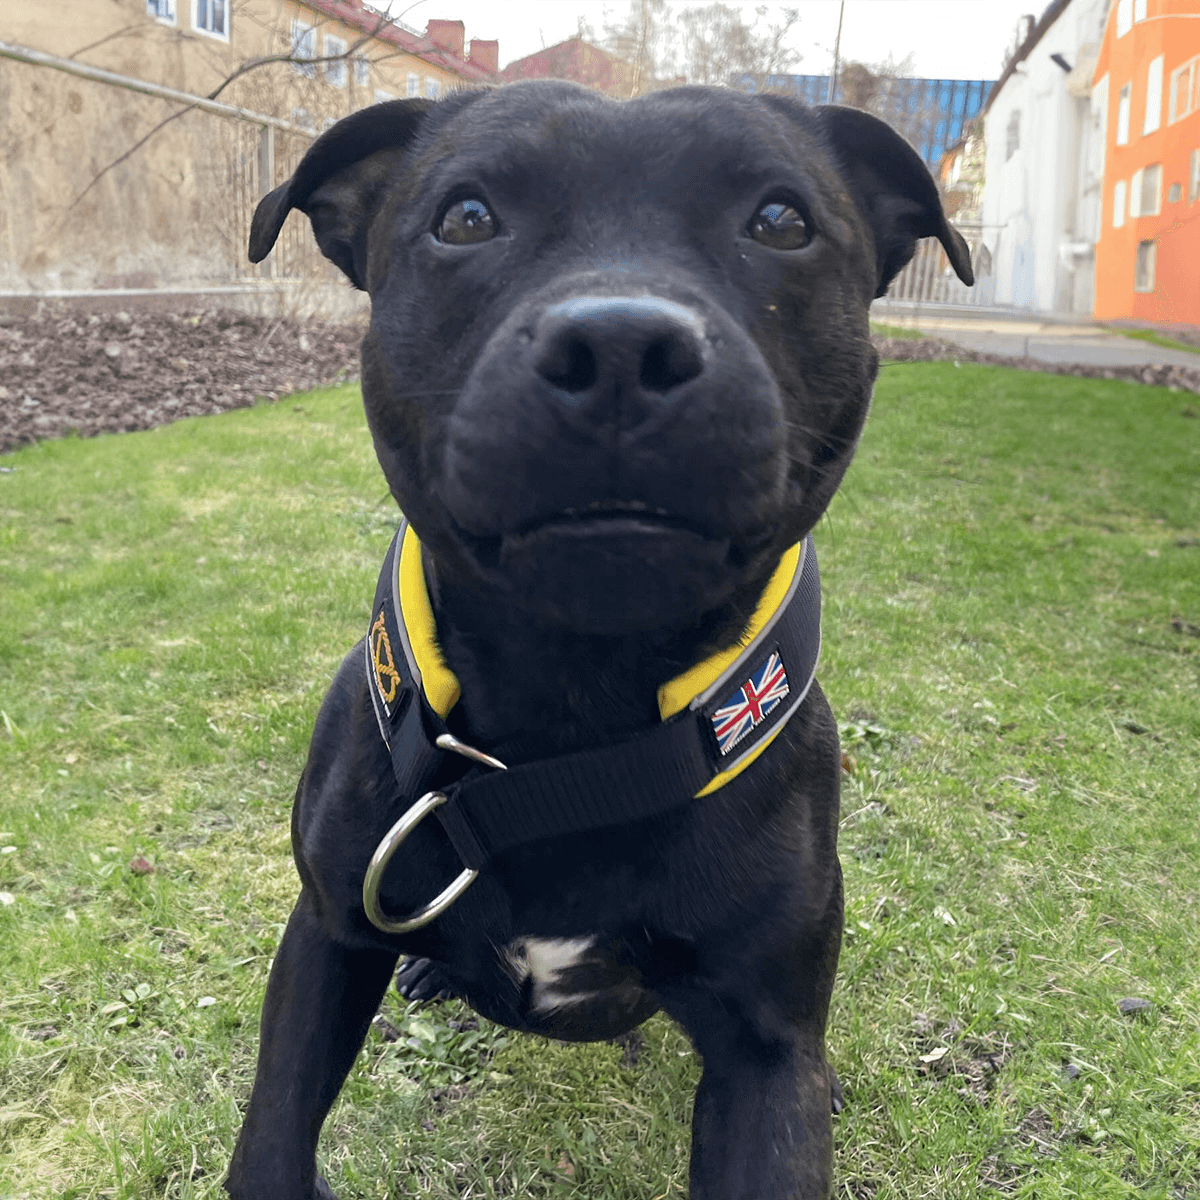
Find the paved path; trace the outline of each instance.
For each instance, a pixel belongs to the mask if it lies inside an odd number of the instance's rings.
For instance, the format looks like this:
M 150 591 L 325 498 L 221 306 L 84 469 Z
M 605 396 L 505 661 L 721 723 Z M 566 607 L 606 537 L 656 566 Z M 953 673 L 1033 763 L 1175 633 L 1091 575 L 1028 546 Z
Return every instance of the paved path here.
M 1200 369 L 1200 353 L 1166 348 L 1116 334 L 1091 322 L 1044 319 L 1034 314 L 1014 315 L 1004 311 L 947 307 L 939 312 L 931 306 L 913 307 L 878 302 L 872 306 L 872 320 L 918 330 L 977 351 L 1017 357 L 1025 356 L 1053 363 L 1075 362 L 1098 366 L 1178 365 Z

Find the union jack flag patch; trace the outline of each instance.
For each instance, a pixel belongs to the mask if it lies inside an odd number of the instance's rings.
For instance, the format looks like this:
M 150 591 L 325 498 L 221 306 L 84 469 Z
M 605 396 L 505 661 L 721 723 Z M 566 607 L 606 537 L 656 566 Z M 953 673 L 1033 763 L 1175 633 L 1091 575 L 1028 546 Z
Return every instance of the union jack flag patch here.
M 721 755 L 726 755 L 766 719 L 789 693 L 787 674 L 778 651 L 774 651 L 751 677 L 712 714 L 711 721 Z

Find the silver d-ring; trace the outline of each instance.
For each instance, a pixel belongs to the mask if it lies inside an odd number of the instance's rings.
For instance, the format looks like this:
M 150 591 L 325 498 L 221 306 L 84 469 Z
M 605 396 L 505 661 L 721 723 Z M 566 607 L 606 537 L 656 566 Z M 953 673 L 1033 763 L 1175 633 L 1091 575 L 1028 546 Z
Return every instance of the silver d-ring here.
M 466 868 L 440 893 L 429 903 L 407 917 L 400 919 L 387 916 L 380 905 L 379 892 L 384 873 L 393 856 L 409 835 L 426 816 L 448 800 L 443 792 L 431 791 L 422 796 L 386 833 L 373 854 L 364 877 L 362 893 L 365 912 L 371 923 L 383 932 L 395 934 L 406 933 L 427 925 L 456 901 L 478 875 L 478 870 Z

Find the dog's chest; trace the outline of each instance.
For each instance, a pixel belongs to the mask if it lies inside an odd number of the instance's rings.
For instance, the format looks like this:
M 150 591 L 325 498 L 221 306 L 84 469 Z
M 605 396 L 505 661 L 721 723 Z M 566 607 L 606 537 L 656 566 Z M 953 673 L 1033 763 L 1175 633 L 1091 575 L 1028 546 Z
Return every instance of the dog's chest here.
M 657 1006 L 645 988 L 642 975 L 621 942 L 591 934 L 565 938 L 525 936 L 512 940 L 502 953 L 506 970 L 518 988 L 523 1019 L 531 1026 L 562 1037 L 598 1036 L 614 1036 L 642 1020 Z

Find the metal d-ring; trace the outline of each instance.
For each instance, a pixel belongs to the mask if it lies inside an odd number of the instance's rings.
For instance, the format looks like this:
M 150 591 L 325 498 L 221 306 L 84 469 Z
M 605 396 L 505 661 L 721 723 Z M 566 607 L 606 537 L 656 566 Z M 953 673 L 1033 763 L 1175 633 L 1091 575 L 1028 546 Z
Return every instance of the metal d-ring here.
M 372 924 L 385 933 L 402 934 L 426 926 L 455 902 L 480 873 L 476 869 L 466 868 L 428 904 L 403 919 L 389 917 L 383 910 L 379 897 L 384 872 L 398 849 L 424 818 L 447 801 L 447 794 L 431 790 L 413 804 L 383 837 L 372 856 L 364 877 L 362 893 L 365 912 Z M 507 769 L 504 763 L 459 741 L 450 734 L 442 734 L 435 740 L 440 747 L 499 770 Z

